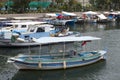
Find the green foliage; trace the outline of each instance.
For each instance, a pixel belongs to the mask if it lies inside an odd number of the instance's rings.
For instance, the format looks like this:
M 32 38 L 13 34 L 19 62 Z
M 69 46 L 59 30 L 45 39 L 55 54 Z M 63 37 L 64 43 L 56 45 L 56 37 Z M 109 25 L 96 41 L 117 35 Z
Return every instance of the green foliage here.
M 0 7 L 1 9 L 4 5 L 4 3 L 0 2 Z
M 14 4 L 12 7 L 13 11 L 18 12 L 16 13 L 21 13 L 26 12 L 26 9 L 30 7 L 29 6 L 28 4 L 29 4 L 31 0 L 13 0 Z
M 120 0 L 90 0 L 90 2 L 93 8 L 97 10 L 112 10 L 110 9 L 119 10 L 120 8 Z
M 33 12 L 37 13 L 38 12 L 54 12 L 69 11 L 81 11 L 83 8 L 83 7 L 80 2 L 77 2 L 77 0 L 67 0 L 67 2 L 64 1 L 66 0 L 55 0 L 55 2 L 50 3 L 49 7 L 46 3 L 42 3 L 42 2 L 38 4 L 34 3 L 36 4 L 30 4 L 31 1 L 34 2 L 42 1 L 44 2 L 48 0 L 10 0 L 9 0 L 10 2 L 8 3 L 5 2 L 4 5 L 1 1 L 0 4 L 0 8 L 6 7 L 5 5 L 7 4 L 8 5 L 5 14 L 6 12 L 9 13 L 20 13 Z M 112 10 L 110 9 L 116 10 L 120 10 L 120 0 L 89 0 L 90 4 L 85 5 L 84 8 L 84 10 L 100 10 L 98 11 L 103 10 Z M 30 9 L 32 5 L 33 8 L 36 8 L 32 10 Z M 11 1 L 13 2 L 11 3 L 10 3 Z

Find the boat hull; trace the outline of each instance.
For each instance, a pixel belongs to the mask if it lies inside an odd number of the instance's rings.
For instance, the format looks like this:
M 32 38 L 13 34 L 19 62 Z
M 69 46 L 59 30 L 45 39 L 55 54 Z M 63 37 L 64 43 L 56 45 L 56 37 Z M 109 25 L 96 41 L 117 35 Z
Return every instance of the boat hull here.
M 35 70 L 48 70 L 61 69 L 65 69 L 70 68 L 83 66 L 91 64 L 97 62 L 101 60 L 105 60 L 105 56 L 103 55 L 101 56 L 99 56 L 95 58 L 91 59 L 79 59 L 73 60 L 73 58 L 72 58 L 68 60 L 59 61 L 53 62 L 38 62 L 34 63 L 33 61 L 33 63 L 29 63 L 21 61 L 16 61 L 13 63 L 17 69 L 22 70 L 26 70 L 26 69 L 30 70 L 28 69 Z
M 57 64 L 53 63 L 55 64 L 51 63 L 47 64 L 48 63 L 43 63 L 40 67 L 40 63 L 33 64 L 35 63 L 31 64 L 29 64 L 21 63 L 23 64 L 19 63 L 14 63 L 15 67 L 20 70 L 30 69 L 33 70 L 48 70 L 59 69 L 63 69 L 70 68 L 83 66 L 91 64 L 103 59 L 105 58 L 101 57 L 97 59 L 90 61 L 92 60 L 87 61 L 83 62 L 85 61 L 80 62 L 82 61 L 70 62 L 68 62 L 64 63 L 66 62 L 60 63 L 55 63 Z M 66 64 L 66 65 L 65 66 L 65 64 Z M 73 64 L 74 64 L 74 65 L 73 66 Z
M 40 46 L 40 44 L 36 42 L 11 42 L 11 39 L 0 39 L 0 47 L 10 47 L 8 48 L 12 47 L 10 48 L 15 47 L 27 47 L 31 46 L 32 47 L 36 46 Z M 60 37 L 69 37 L 80 36 L 80 33 L 78 32 L 74 32 L 68 35 L 62 36 L 57 36 Z M 46 45 L 48 44 L 43 44 Z

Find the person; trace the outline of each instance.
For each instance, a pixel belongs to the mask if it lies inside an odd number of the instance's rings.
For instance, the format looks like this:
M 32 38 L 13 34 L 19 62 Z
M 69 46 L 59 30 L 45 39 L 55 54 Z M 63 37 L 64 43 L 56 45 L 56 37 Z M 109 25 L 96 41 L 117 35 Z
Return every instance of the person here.
M 70 57 L 76 56 L 76 51 L 72 50 L 70 50 L 70 54 L 69 52 Z
M 57 18 L 57 19 L 62 20 L 63 18 L 64 17 L 60 14 Z

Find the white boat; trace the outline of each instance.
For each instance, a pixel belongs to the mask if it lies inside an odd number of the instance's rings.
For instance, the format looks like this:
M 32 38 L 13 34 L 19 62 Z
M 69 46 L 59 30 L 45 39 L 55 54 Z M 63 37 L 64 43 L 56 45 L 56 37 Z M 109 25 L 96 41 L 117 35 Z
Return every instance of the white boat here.
M 21 32 L 19 33 L 26 32 L 27 31 L 30 25 L 43 24 L 46 22 L 31 21 L 19 21 L 17 22 L 9 22 L 5 24 L 8 25 L 12 25 L 8 27 L 1 27 L 0 30 L 0 38 L 10 39 L 12 35 L 12 33 L 17 32 Z
M 74 22 L 75 18 L 70 18 L 71 16 L 74 17 L 72 16 L 76 17 L 76 14 L 72 13 L 68 13 L 68 12 L 63 11 L 60 13 L 47 13 L 45 16 L 47 17 L 42 19 L 44 20 L 42 21 L 45 21 L 50 24 L 58 26 L 59 25 L 60 25 L 64 26 L 62 25 L 67 26 L 74 26 L 75 22 L 75 20 Z
M 104 50 L 98 50 L 98 49 L 91 51 L 92 50 L 88 51 L 85 50 L 84 52 L 82 47 L 86 42 L 97 41 L 95 40 L 100 40 L 101 38 L 94 37 L 90 36 L 85 36 L 81 37 L 43 37 L 39 39 L 34 40 L 40 44 L 40 51 L 39 51 L 38 55 L 19 55 L 14 57 L 10 57 L 8 60 L 9 63 L 13 63 L 13 64 L 16 68 L 20 70 L 23 69 L 24 71 L 24 69 L 41 70 L 46 70 L 61 69 L 65 69 L 70 68 L 83 66 L 94 63 L 101 60 L 105 60 L 106 59 L 105 57 L 106 51 Z M 50 43 L 48 44 L 55 43 L 61 43 L 63 47 L 59 47 L 58 52 L 54 52 L 54 54 L 50 53 L 52 52 L 48 50 L 49 53 L 48 54 L 44 54 L 48 52 L 47 51 L 46 49 L 45 53 L 41 51 L 42 50 L 42 46 L 43 44 L 47 44 Z M 69 42 L 75 42 L 72 46 L 68 46 L 71 48 L 67 50 L 66 46 L 66 42 L 67 43 Z M 79 51 L 78 48 L 74 48 L 72 47 L 75 46 L 80 47 Z M 76 42 L 81 42 L 81 45 L 77 43 Z M 55 50 L 58 49 L 54 47 Z M 97 46 L 99 45 L 93 44 Z M 53 46 L 52 44 L 51 46 Z M 81 49 L 82 49 L 82 50 L 80 50 Z
M 99 17 L 97 19 L 97 23 L 104 23 L 109 22 L 109 21 L 105 15 L 103 14 L 99 14 L 95 16 Z
M 104 13 L 106 16 L 109 22 L 115 22 L 118 14 L 120 13 L 111 11 L 109 12 L 104 12 Z
M 84 19 L 80 18 L 77 14 L 69 12 L 64 11 L 60 12 L 63 14 L 65 19 L 68 19 L 74 21 L 74 23 L 83 23 L 84 21 Z
M 56 29 L 53 25 L 47 24 L 40 24 L 38 25 L 30 25 L 26 32 L 13 31 L 15 32 L 13 33 L 9 33 L 11 34 L 4 33 L 3 37 L 1 38 L 0 39 L 0 46 L 3 47 L 22 47 L 35 46 L 39 46 L 39 43 L 34 42 L 34 40 L 32 39 L 37 39 L 43 37 L 63 37 L 68 36 L 66 37 L 75 36 L 80 36 L 80 33 L 79 32 L 69 31 L 69 28 L 63 27 L 60 28 L 62 29 L 58 28 Z

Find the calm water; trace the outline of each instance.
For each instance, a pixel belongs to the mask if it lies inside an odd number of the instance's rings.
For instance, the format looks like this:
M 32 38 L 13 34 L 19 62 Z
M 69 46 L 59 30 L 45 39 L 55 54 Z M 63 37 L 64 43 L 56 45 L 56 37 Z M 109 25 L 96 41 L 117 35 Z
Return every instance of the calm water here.
M 18 54 L 19 53 L 27 53 L 29 50 L 29 48 L 11 49 L 7 48 L 0 48 L 0 55 L 4 55 L 2 56 L 0 56 L 0 80 L 119 80 L 120 78 L 120 42 L 120 25 L 116 25 L 115 23 L 112 23 L 108 24 L 86 24 L 82 25 L 80 24 L 73 27 L 70 29 L 73 30 L 78 31 L 82 33 L 82 35 L 88 35 L 100 37 L 102 38 L 101 43 L 101 44 L 103 47 L 103 49 L 105 49 L 108 51 L 107 56 L 107 60 L 105 61 L 101 61 L 97 63 L 90 65 L 82 67 L 69 69 L 65 70 L 61 70 L 47 71 L 18 71 L 13 65 L 9 64 L 6 63 L 7 59 L 7 56 L 14 56 Z M 35 48 L 31 48 L 31 52 L 35 53 L 39 48 L 37 47 L 33 47 Z

